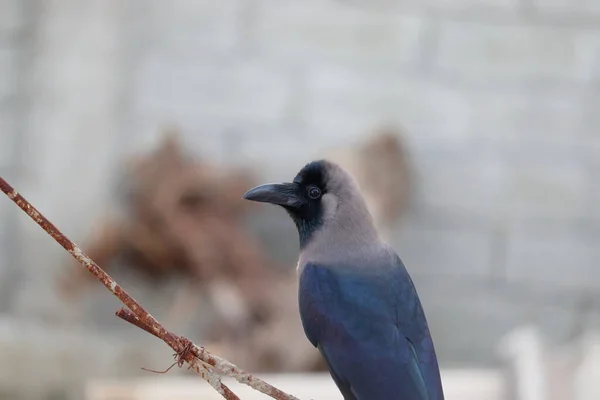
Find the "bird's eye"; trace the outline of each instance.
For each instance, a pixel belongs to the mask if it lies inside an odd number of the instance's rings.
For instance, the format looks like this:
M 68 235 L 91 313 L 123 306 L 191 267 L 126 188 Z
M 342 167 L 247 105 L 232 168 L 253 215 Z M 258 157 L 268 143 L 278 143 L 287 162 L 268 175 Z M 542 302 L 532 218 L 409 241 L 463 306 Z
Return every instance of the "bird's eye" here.
M 318 188 L 313 186 L 308 189 L 308 197 L 311 199 L 318 199 L 321 195 L 321 190 Z

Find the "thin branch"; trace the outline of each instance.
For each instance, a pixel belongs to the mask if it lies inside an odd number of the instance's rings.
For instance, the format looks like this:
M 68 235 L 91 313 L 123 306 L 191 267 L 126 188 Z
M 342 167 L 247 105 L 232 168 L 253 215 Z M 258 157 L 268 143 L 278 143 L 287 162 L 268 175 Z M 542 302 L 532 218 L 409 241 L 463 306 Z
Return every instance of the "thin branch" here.
M 216 369 L 224 374 L 234 378 L 240 382 L 248 385 L 276 399 L 290 399 L 289 395 L 257 378 L 250 374 L 243 371 L 228 361 L 217 356 L 211 354 L 204 349 L 197 346 L 190 342 L 191 345 L 190 352 L 208 365 Z M 122 308 L 115 314 L 120 318 L 142 329 L 155 336 L 151 328 L 138 319 L 131 311 Z M 183 337 L 182 340 L 188 340 Z
M 190 341 L 186 346 L 183 352 L 175 354 L 176 362 L 167 369 L 164 373 L 168 372 L 176 363 L 180 367 L 182 367 L 184 361 L 189 363 L 188 359 L 192 358 L 192 362 L 195 361 L 194 365 L 190 367 L 207 381 L 212 386 L 227 399 L 240 399 L 227 386 L 222 383 L 220 379 L 216 379 L 210 376 L 212 372 L 209 365 L 197 362 L 198 359 L 191 351 L 193 345 Z M 131 311 L 121 308 L 116 312 L 116 316 L 159 338 L 152 329 L 152 328 L 146 325 L 134 315 Z
M 191 368 L 207 381 L 226 399 L 240 399 L 222 383 L 217 375 L 206 366 L 209 366 L 277 400 L 300 400 L 284 392 L 240 369 L 228 361 L 211 354 L 202 347 L 195 345 L 187 338 L 175 335 L 167 330 L 133 298 L 75 244 L 69 239 L 9 184 L 0 176 L 0 189 L 57 242 L 66 250 L 125 305 L 131 310 L 131 315 L 125 310 L 117 312 L 118 316 L 161 339 L 177 353 L 178 363 L 183 360 L 189 364 Z
M 134 314 L 131 311 L 124 308 L 121 308 L 114 314 L 118 317 L 134 325 L 143 330 L 160 339 L 160 337 L 155 333 L 151 327 L 145 324 Z

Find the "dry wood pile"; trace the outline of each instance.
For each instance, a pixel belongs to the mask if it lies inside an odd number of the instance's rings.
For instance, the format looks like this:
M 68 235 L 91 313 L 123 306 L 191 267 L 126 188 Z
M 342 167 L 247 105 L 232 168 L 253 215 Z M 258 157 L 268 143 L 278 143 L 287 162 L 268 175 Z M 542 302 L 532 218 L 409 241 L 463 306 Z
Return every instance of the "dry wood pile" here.
M 126 169 L 122 187 L 127 193 L 116 193 L 126 200 L 124 218 L 104 218 L 98 222 L 84 250 L 106 270 L 119 263 L 156 282 L 175 276 L 184 277 L 186 282 L 172 305 L 170 316 L 174 322 L 193 312 L 199 295 L 212 304 L 228 329 L 218 329 L 238 336 L 268 313 L 270 299 L 266 298 L 266 289 L 276 277 L 272 272 L 271 262 L 255 237 L 245 231 L 242 219 L 253 204 L 242 200 L 242 194 L 255 183 L 248 171 L 227 169 L 189 156 L 181 150 L 176 132 L 168 132 L 155 152 L 135 158 Z M 62 294 L 74 296 L 93 282 L 82 269 L 74 266 L 60 280 Z M 224 300 L 228 307 L 222 306 Z

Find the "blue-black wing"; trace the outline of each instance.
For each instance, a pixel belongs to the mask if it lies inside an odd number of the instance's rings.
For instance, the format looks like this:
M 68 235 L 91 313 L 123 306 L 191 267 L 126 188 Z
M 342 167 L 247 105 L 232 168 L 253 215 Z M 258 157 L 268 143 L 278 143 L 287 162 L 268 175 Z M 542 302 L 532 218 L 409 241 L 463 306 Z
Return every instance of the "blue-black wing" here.
M 388 399 L 419 400 L 443 400 L 437 360 L 423 311 L 414 286 L 399 258 L 394 265 L 368 268 L 347 268 L 343 266 L 324 266 L 310 263 L 304 266 L 300 277 L 299 298 L 302 322 L 308 339 L 323 354 L 334 380 L 346 400 L 369 400 Z

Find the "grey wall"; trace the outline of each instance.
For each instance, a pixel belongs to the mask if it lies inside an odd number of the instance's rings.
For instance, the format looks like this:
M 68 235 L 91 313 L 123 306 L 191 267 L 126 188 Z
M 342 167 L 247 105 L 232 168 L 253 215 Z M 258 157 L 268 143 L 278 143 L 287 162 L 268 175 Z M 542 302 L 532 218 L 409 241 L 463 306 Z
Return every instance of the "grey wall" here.
M 380 123 L 398 123 L 405 129 L 417 175 L 415 202 L 408 217 L 398 228 L 396 243 L 421 292 L 445 362 L 491 361 L 496 340 L 510 328 L 525 321 L 536 321 L 557 338 L 567 338 L 590 319 L 600 319 L 600 246 L 600 188 L 597 177 L 600 172 L 600 91 L 600 6 L 593 0 L 384 1 L 282 0 L 67 1 L 1 0 L 0 5 L 0 171 L 57 224 L 77 240 L 84 238 L 90 222 L 113 204 L 103 185 L 111 183 L 116 161 L 130 152 L 148 148 L 156 142 L 158 124 L 176 122 L 185 130 L 188 148 L 219 161 L 253 164 L 268 180 L 288 176 L 324 148 L 353 140 Z M 55 295 L 40 276 L 52 276 L 65 263 L 63 252 L 6 200 L 1 200 L 2 246 L 13 258 L 0 258 L 0 272 L 16 271 L 21 283 L 10 286 L 15 300 L 11 311 L 21 315 L 50 315 L 56 311 Z M 292 229 L 275 211 L 276 220 L 263 224 L 264 235 L 281 236 L 267 230 L 275 226 L 295 241 Z M 18 243 L 5 234 L 10 230 L 17 233 Z

